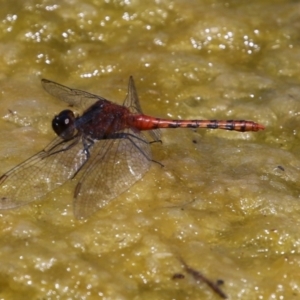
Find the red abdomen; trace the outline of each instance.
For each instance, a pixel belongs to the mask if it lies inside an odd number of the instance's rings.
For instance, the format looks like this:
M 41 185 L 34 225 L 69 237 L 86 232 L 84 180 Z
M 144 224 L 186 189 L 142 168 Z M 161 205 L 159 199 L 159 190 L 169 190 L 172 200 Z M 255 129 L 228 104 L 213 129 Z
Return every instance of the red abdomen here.
M 256 123 L 252 121 L 240 120 L 172 120 L 156 118 L 140 114 L 138 115 L 130 114 L 127 118 L 127 122 L 131 127 L 136 128 L 140 130 L 151 130 L 161 128 L 198 128 L 219 129 L 239 131 L 243 132 L 246 131 L 254 131 L 263 130 L 264 126 L 260 124 Z

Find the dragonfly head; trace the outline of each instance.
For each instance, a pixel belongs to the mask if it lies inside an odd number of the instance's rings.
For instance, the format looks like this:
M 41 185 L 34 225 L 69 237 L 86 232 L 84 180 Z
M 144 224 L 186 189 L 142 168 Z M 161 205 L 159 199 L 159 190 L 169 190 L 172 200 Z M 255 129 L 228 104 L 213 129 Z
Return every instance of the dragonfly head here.
M 74 113 L 70 110 L 64 110 L 61 112 L 53 118 L 52 123 L 52 127 L 55 133 L 63 139 L 66 140 L 70 139 L 74 136 L 75 130 L 75 118 L 76 120 Z

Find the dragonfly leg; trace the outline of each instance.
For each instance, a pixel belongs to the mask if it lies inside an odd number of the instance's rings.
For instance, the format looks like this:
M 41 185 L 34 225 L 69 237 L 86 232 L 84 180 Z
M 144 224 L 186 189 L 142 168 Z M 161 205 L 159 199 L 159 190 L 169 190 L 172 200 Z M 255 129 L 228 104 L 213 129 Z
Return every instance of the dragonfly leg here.
M 90 157 L 90 153 L 89 149 L 94 145 L 94 143 L 93 139 L 92 139 L 88 137 L 85 140 L 84 138 L 82 142 L 83 142 L 84 149 L 83 150 L 86 155 L 87 159 L 87 161 Z
M 72 179 L 75 178 L 75 177 L 89 159 L 90 157 L 90 153 L 89 149 L 94 145 L 94 141 L 90 138 L 83 138 L 82 142 L 83 144 L 83 151 L 86 157 L 85 161 L 82 164 L 74 174 L 73 173 Z
M 157 161 L 152 159 L 146 155 L 143 150 L 139 148 L 139 146 L 134 142 L 134 138 L 135 139 L 144 143 L 150 144 L 154 142 L 161 142 L 160 140 L 154 141 L 149 142 L 145 140 L 144 139 L 129 133 L 121 132 L 123 133 L 116 133 L 110 136 L 110 138 L 115 139 L 125 138 L 131 142 L 133 146 L 137 148 L 140 153 L 148 160 L 158 164 L 162 167 L 164 167 L 165 166 L 161 163 Z
M 150 141 L 149 144 L 155 143 L 159 142 L 158 143 L 162 144 L 162 140 L 152 140 L 154 141 Z

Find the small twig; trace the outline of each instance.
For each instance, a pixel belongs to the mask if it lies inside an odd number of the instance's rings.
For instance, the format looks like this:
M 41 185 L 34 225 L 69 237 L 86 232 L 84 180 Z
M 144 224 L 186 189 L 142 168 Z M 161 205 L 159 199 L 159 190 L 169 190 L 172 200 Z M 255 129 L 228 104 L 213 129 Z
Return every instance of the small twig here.
M 192 275 L 195 280 L 198 281 L 202 281 L 207 284 L 210 288 L 222 298 L 225 299 L 227 299 L 227 295 L 221 290 L 218 283 L 215 283 L 207 278 L 202 274 L 196 270 L 187 265 L 185 261 L 181 258 L 179 258 L 185 270 L 188 274 Z

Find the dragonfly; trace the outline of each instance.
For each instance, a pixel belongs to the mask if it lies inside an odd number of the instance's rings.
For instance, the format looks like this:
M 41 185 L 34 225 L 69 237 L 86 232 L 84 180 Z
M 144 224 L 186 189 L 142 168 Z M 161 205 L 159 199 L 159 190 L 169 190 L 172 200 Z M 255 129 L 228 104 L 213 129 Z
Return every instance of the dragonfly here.
M 41 151 L 4 174 L 0 178 L 0 209 L 12 209 L 29 203 L 38 200 L 71 179 L 77 180 L 74 192 L 73 208 L 75 217 L 79 219 L 85 219 L 108 204 L 112 200 L 127 190 L 147 172 L 152 162 L 151 143 L 160 141 L 160 128 L 201 128 L 233 130 L 242 132 L 263 130 L 264 126 L 253 121 L 239 120 L 174 120 L 158 118 L 143 114 L 133 78 L 129 77 L 128 92 L 123 105 L 116 104 L 100 96 L 76 89 L 72 89 L 47 79 L 42 79 L 42 86 L 50 94 L 71 106 L 81 108 L 84 114 L 76 116 L 71 109 L 65 109 L 53 118 L 52 127 L 57 136 L 52 142 Z

